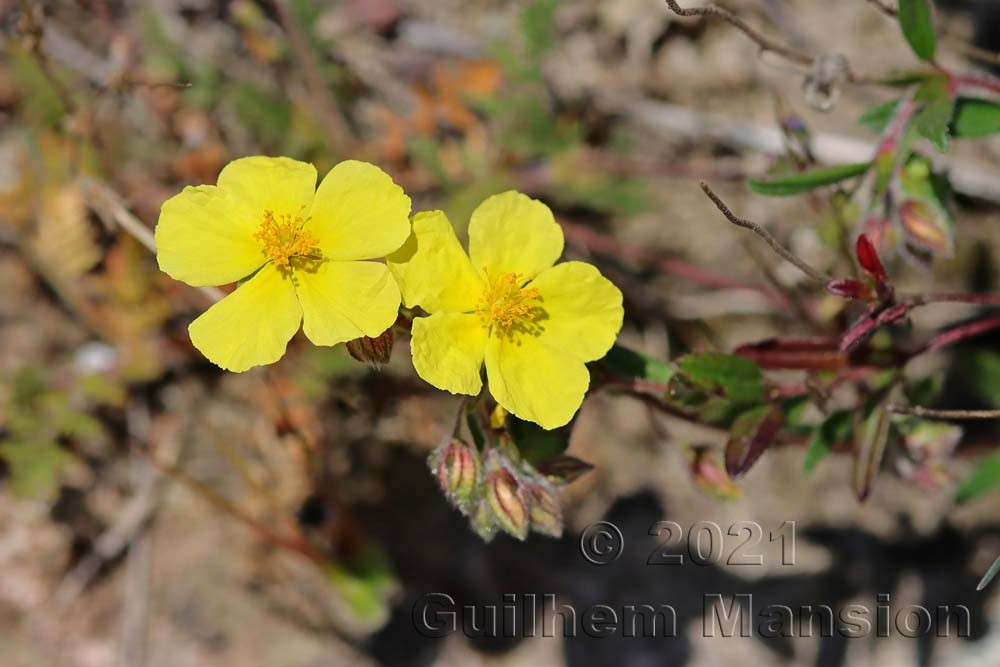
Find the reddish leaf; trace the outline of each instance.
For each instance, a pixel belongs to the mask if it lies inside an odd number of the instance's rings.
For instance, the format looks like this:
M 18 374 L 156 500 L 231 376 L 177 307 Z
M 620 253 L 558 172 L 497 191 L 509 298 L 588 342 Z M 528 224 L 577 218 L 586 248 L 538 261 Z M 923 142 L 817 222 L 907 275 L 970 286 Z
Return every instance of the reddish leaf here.
M 836 279 L 828 282 L 825 286 L 826 290 L 833 294 L 844 298 L 858 300 L 868 300 L 871 296 L 871 291 L 868 286 L 859 281 L 851 279 Z
M 783 422 L 783 412 L 775 405 L 764 405 L 752 409 L 741 414 L 733 424 L 724 454 L 726 471 L 732 479 L 745 473 L 772 444 Z
M 836 340 L 826 337 L 780 337 L 740 346 L 735 350 L 735 354 L 753 361 L 762 368 L 777 369 L 834 370 L 843 367 L 846 362 L 846 355 L 840 351 Z
M 860 234 L 857 239 L 856 248 L 857 259 L 862 268 L 874 278 L 879 283 L 884 283 L 887 279 L 887 275 L 879 257 L 877 250 L 865 234 Z

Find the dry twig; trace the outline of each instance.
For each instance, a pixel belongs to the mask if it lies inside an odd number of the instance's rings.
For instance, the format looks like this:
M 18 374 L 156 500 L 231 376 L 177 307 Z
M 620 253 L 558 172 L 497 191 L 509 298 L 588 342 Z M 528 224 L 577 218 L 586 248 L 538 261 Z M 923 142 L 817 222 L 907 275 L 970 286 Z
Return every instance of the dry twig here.
M 674 0 L 664 0 L 673 12 L 682 17 L 712 17 L 719 18 L 729 23 L 742 32 L 759 46 L 762 51 L 770 51 L 800 65 L 811 66 L 815 60 L 813 56 L 778 42 L 767 37 L 749 25 L 733 13 L 723 8 L 713 5 L 694 8 L 683 8 Z
M 775 252 L 787 261 L 793 264 L 811 278 L 819 282 L 826 283 L 834 278 L 812 267 L 787 249 L 759 224 L 735 215 L 732 211 L 703 180 L 700 184 L 702 189 L 715 205 L 731 223 L 750 230 L 766 241 Z
M 945 419 L 968 420 L 993 419 L 1000 419 L 1000 410 L 956 410 L 934 409 L 918 406 L 903 406 L 890 404 L 887 409 L 893 413 L 909 415 L 920 417 L 927 417 Z

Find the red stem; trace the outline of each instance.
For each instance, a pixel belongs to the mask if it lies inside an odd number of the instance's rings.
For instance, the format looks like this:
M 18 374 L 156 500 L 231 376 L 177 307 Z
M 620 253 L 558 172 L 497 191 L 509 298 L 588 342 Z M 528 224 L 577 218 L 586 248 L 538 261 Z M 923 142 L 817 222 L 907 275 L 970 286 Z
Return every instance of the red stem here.
M 1000 328 L 1000 315 L 958 326 L 941 333 L 922 346 L 911 352 L 906 357 L 907 361 L 926 352 L 932 351 L 981 334 L 987 331 Z
M 1000 80 L 988 76 L 973 74 L 951 74 L 951 80 L 957 88 L 972 88 L 986 91 L 1000 96 Z

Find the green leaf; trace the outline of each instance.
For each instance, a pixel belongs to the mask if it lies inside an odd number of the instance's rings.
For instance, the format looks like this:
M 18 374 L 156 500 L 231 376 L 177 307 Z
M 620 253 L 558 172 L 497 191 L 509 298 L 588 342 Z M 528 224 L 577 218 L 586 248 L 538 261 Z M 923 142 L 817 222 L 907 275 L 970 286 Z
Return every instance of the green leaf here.
M 888 407 L 889 397 L 893 392 L 887 392 L 886 396 L 872 407 L 856 432 L 856 454 L 853 478 L 853 485 L 856 496 L 860 502 L 864 502 L 869 495 L 876 475 L 881 466 L 888 440 L 890 423 Z
M 786 427 L 793 427 L 798 430 L 805 429 L 805 432 L 812 430 L 808 425 L 802 424 L 802 420 L 808 408 L 812 404 L 812 399 L 808 396 L 799 396 L 786 399 L 780 403 L 783 414 Z
M 752 179 L 748 182 L 750 189 L 759 194 L 773 196 L 785 196 L 794 195 L 821 187 L 833 184 L 862 175 L 871 167 L 871 162 L 861 162 L 832 167 L 815 171 L 782 178 L 764 180 Z
M 850 438 L 854 426 L 853 413 L 846 410 L 832 413 L 816 428 L 808 445 L 804 463 L 804 471 L 808 473 L 814 470 L 819 461 L 826 457 L 836 443 L 845 441 Z
M 908 402 L 912 405 L 927 405 L 933 403 L 938 397 L 942 389 L 943 381 L 940 376 L 929 376 L 909 383 L 903 388 Z
M 669 382 L 675 372 L 673 365 L 617 344 L 616 343 L 602 360 L 608 371 L 617 376 L 632 378 L 639 378 L 665 384 Z
M 887 76 L 878 79 L 877 82 L 881 85 L 903 88 L 908 88 L 932 78 L 940 76 L 939 73 L 933 70 L 908 70 L 904 71 L 896 71 Z
M 521 22 L 522 32 L 527 43 L 528 54 L 533 60 L 541 57 L 556 44 L 558 43 L 556 29 L 555 12 L 559 5 L 558 0 L 537 0 L 525 7 L 521 15 Z
M 973 392 L 981 400 L 991 407 L 1000 408 L 1000 353 L 988 350 L 978 350 L 964 355 L 962 362 L 962 368 Z
M 943 77 L 938 77 L 924 83 L 916 93 L 915 99 L 925 103 L 922 109 L 918 111 L 913 120 L 914 126 L 919 135 L 929 139 L 942 153 L 947 150 L 949 138 L 949 129 L 955 109 L 955 99 L 949 88 L 947 80 Z
M 983 494 L 1000 487 L 1000 452 L 996 452 L 980 462 L 974 471 L 959 486 L 956 492 L 955 503 L 963 503 Z
M 57 489 L 59 472 L 66 463 L 73 459 L 54 442 L 22 442 L 8 441 L 0 443 L 0 454 L 6 461 L 10 469 L 9 479 L 11 491 L 16 498 L 23 499 L 51 496 Z
M 891 100 L 891 101 L 869 108 L 858 120 L 859 124 L 869 129 L 876 134 L 882 134 L 888 127 L 896 111 L 898 104 L 898 100 Z
M 740 356 L 717 353 L 687 354 L 678 361 L 679 369 L 688 380 L 707 391 L 723 390 L 733 403 L 752 403 L 760 401 L 764 396 L 763 375 L 759 367 L 753 362 Z
M 328 581 L 355 618 L 363 623 L 369 628 L 377 628 L 382 626 L 388 618 L 392 597 L 399 592 L 399 586 L 388 560 L 380 550 L 368 544 L 347 561 L 332 561 L 327 564 L 326 573 Z
M 903 34 L 911 48 L 918 57 L 926 61 L 933 60 L 936 50 L 936 39 L 934 30 L 932 9 L 930 0 L 899 0 L 899 19 Z
M 571 425 L 551 430 L 547 430 L 532 422 L 522 420 L 512 415 L 507 416 L 507 428 L 522 458 L 530 464 L 535 465 L 553 458 L 563 453 L 568 446 Z
M 951 133 L 956 137 L 981 137 L 1000 132 L 1000 104 L 989 100 L 970 98 L 960 98 L 956 103 L 954 115 L 951 122 Z

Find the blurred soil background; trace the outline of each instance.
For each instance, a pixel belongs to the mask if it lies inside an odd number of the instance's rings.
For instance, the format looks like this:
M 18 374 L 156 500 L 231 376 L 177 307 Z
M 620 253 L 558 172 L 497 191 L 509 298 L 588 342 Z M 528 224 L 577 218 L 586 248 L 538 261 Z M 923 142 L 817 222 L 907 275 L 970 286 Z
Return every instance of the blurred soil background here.
M 809 107 L 798 74 L 722 22 L 677 18 L 658 0 L 527 2 L 367 0 L 0 0 L 3 34 L 0 93 L 0 664 L 6 666 L 609 665 L 1000 665 L 1000 598 L 971 590 L 1000 549 L 1000 514 L 995 493 L 955 509 L 950 487 L 926 491 L 900 475 L 884 474 L 865 506 L 851 494 L 848 456 L 828 456 L 809 477 L 802 473 L 803 447 L 771 450 L 740 484 L 742 495 L 726 502 L 698 487 L 688 466 L 691 445 L 721 446 L 725 435 L 665 418 L 630 398 L 600 394 L 586 401 L 568 451 L 596 468 L 565 489 L 566 537 L 481 543 L 435 487 L 423 460 L 450 430 L 459 402 L 415 378 L 404 339 L 380 371 L 356 363 L 342 348 L 313 348 L 299 334 L 281 363 L 240 375 L 222 373 L 190 347 L 185 326 L 211 303 L 211 296 L 161 275 L 145 242 L 163 201 L 188 184 L 212 183 L 226 161 L 248 154 L 286 155 L 314 162 L 321 174 L 346 157 L 377 162 L 413 196 L 415 209 L 442 208 L 461 232 L 473 207 L 487 195 L 514 187 L 549 202 L 567 231 L 567 256 L 595 262 L 626 295 L 625 343 L 660 358 L 810 330 L 761 295 L 769 280 L 794 290 L 803 278 L 751 236 L 725 222 L 697 187 L 704 178 L 741 214 L 766 223 L 798 253 L 820 264 L 833 252 L 823 240 L 823 223 L 808 199 L 750 196 L 743 180 L 766 172 L 780 157 L 752 138 L 792 114 L 844 152 L 877 138 L 856 122 L 864 110 L 890 98 L 879 88 L 846 86 L 829 113 Z M 550 592 L 580 604 L 670 603 L 687 612 L 676 640 L 422 640 L 411 628 L 412 601 L 431 591 L 450 592 L 463 602 L 497 603 L 503 592 Z M 968 604 L 974 613 L 974 640 L 701 639 L 700 594 L 748 591 L 788 606 L 823 600 L 868 603 L 891 588 L 895 603 Z M 840 52 L 866 74 L 914 66 L 896 23 L 866 2 L 744 0 L 730 4 L 755 26 L 814 52 Z M 925 272 L 898 261 L 892 271 L 905 290 L 995 289 L 1000 251 L 1000 142 L 956 142 L 945 162 L 993 184 L 994 191 L 958 198 L 957 252 Z M 784 567 L 770 543 L 763 568 L 645 567 L 657 540 L 646 531 L 664 517 L 679 523 L 757 521 L 767 530 L 797 522 L 797 565 Z M 628 547 L 618 568 L 595 569 L 581 558 L 574 543 L 580 528 L 604 516 L 622 525 Z M 938 16 L 948 38 L 995 48 L 1000 24 L 974 3 L 946 3 Z M 342 564 L 326 572 L 275 542 L 291 522 L 328 546 Z M 928 356 L 919 371 L 945 379 L 947 407 L 968 407 L 959 351 Z M 953 467 L 956 478 L 1000 442 L 995 426 L 970 427 Z M 916 313 L 915 328 L 933 329 L 964 315 L 951 306 Z M 945 43 L 945 62 L 972 66 Z

